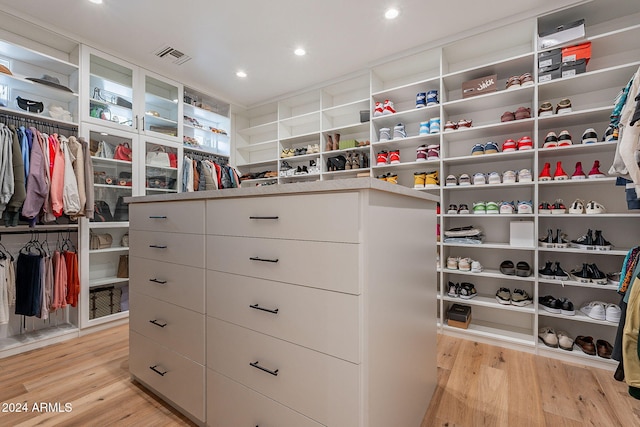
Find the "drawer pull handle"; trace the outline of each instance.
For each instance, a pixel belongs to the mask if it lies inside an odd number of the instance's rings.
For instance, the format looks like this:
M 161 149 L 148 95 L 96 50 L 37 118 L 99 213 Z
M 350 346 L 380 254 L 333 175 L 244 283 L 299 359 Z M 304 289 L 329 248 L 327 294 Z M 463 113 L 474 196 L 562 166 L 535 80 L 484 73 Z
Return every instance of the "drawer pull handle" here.
M 254 220 L 277 220 L 280 218 L 277 216 L 250 216 L 249 219 Z
M 162 376 L 163 376 L 168 372 L 166 371 L 163 372 L 157 369 L 158 365 L 156 365 L 148 367 L 153 371 Z
M 167 247 L 167 245 L 149 245 L 150 248 L 162 249 L 166 249 Z
M 167 219 L 167 216 L 158 215 L 156 216 L 149 216 L 149 219 Z
M 155 319 L 153 320 L 148 321 L 153 324 L 162 328 L 163 328 L 168 325 L 166 324 L 168 323 L 160 323 Z
M 267 262 L 276 263 L 280 260 L 278 259 L 265 259 L 258 257 L 251 257 L 248 259 L 255 261 Z
M 257 304 L 256 304 L 248 306 L 250 307 L 250 308 L 259 310 L 274 314 L 278 314 L 279 310 L 279 309 L 276 308 L 275 310 L 269 309 L 262 307 L 261 307 Z
M 259 361 L 255 361 L 257 362 L 250 362 L 250 366 L 251 366 L 260 370 L 268 373 L 274 376 L 277 376 L 279 370 L 277 369 L 274 371 L 270 370 L 259 365 Z
M 161 280 L 153 278 L 148 280 L 151 282 L 153 282 L 159 284 L 165 284 L 168 282 L 165 280 Z

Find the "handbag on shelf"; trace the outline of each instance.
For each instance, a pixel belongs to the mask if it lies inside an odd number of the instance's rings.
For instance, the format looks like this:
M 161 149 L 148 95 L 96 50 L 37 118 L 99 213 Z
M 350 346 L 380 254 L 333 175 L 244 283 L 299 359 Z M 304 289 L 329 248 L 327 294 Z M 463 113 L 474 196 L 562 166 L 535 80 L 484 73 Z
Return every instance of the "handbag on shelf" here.
M 119 260 L 117 272 L 117 277 L 120 278 L 128 278 L 129 276 L 129 256 L 127 255 L 120 255 Z
M 171 167 L 171 163 L 170 160 L 169 155 L 162 146 L 157 146 L 146 154 L 146 162 L 147 166 L 164 167 Z
M 115 158 L 114 157 L 114 152 L 113 147 L 104 141 L 100 141 L 98 145 L 98 149 L 95 155 L 97 157 L 111 159 Z
M 90 250 L 94 250 L 110 248 L 112 246 L 113 238 L 111 234 L 107 233 L 94 233 L 92 230 L 90 233 Z
M 110 210 L 110 208 L 107 202 L 102 200 L 96 200 L 94 204 L 94 215 L 93 222 L 110 222 L 114 220 Z
M 122 247 L 129 247 L 129 235 L 130 234 L 126 233 L 122 236 L 120 243 Z
M 115 150 L 114 157 L 112 157 L 116 160 L 119 160 L 131 162 L 132 160 L 132 150 L 129 144 L 125 142 L 118 145 Z
M 128 204 L 125 203 L 124 200 L 123 196 L 119 196 L 117 200 L 114 215 L 114 220 L 117 221 L 127 221 L 129 220 L 128 211 Z
M 172 168 L 177 168 L 177 154 L 173 152 L 169 152 L 171 153 L 168 153 L 170 165 L 168 165 Z

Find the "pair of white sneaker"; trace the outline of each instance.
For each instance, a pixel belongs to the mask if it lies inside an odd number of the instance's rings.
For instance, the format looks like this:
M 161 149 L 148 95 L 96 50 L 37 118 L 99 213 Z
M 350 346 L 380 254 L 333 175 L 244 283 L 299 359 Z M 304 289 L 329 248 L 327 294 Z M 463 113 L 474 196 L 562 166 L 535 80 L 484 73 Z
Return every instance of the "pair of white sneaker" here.
M 569 214 L 601 214 L 606 212 L 606 208 L 601 204 L 594 201 L 590 201 L 585 204 L 581 199 L 576 199 L 572 204 L 569 209 Z
M 606 321 L 614 323 L 619 323 L 621 316 L 621 308 L 617 305 L 604 302 L 600 301 L 592 301 L 581 308 L 580 311 L 592 319 Z

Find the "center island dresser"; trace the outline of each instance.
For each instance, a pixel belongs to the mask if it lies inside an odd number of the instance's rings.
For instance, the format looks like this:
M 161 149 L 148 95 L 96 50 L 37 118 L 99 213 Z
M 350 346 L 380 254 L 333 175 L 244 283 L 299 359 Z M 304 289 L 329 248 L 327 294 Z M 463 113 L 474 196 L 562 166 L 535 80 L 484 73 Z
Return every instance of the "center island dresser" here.
M 419 427 L 437 383 L 436 338 L 436 200 L 434 196 L 371 178 L 354 178 L 337 180 L 128 198 L 130 207 L 130 371 L 133 378 L 200 425 L 228 427 Z

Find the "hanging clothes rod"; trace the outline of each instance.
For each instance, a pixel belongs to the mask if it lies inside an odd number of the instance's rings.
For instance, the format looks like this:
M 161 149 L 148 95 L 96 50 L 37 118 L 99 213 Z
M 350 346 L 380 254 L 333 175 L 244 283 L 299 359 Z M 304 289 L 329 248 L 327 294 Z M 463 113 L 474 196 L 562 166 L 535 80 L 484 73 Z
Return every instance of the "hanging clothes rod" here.
M 36 227 L 32 228 L 26 227 L 8 227 L 0 230 L 0 241 L 3 234 L 11 234 L 13 235 L 18 234 L 34 234 L 41 233 L 45 234 L 54 233 L 64 233 L 79 232 L 77 227 L 70 227 L 66 225 L 62 227 L 50 228 L 40 228 Z
M 5 119 L 16 124 L 20 124 L 20 122 L 24 122 L 26 124 L 31 124 L 35 126 L 39 126 L 54 129 L 61 130 L 65 130 L 71 132 L 77 133 L 78 129 L 77 125 L 68 124 L 66 125 L 62 125 L 54 121 L 41 120 L 33 118 L 29 116 L 23 115 L 18 112 L 14 113 L 0 112 L 0 119 Z

